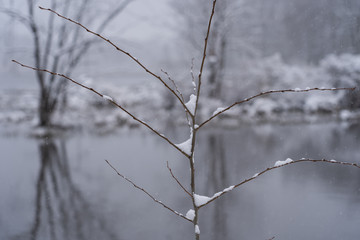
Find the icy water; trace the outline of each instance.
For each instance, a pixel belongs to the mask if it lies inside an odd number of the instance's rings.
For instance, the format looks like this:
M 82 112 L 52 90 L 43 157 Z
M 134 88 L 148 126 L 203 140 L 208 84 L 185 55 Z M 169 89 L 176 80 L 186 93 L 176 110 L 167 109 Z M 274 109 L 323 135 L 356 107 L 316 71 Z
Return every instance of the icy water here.
M 103 159 L 109 160 L 119 171 L 132 179 L 159 199 L 184 214 L 191 206 L 190 199 L 171 177 L 166 167 L 168 160 L 174 173 L 188 187 L 189 163 L 178 153 L 160 139 L 145 130 L 123 130 L 107 135 L 79 133 L 63 138 L 34 139 L 20 134 L 11 134 L 11 130 L 1 127 L 0 146 L 0 240 L 22 239 L 38 240 L 89 240 L 110 239 L 141 240 L 145 239 L 168 240 L 193 239 L 193 229 L 190 223 L 176 216 L 118 177 Z M 213 240 L 264 240 L 268 239 L 301 240 L 307 239 L 318 240 L 352 240 L 360 238 L 360 170 L 352 167 L 307 163 L 301 163 L 272 171 L 224 196 L 201 210 L 200 228 L 202 239 Z M 335 159 L 360 163 L 360 125 L 323 124 L 319 125 L 278 125 L 244 126 L 237 129 L 205 129 L 199 136 L 196 156 L 197 182 L 197 193 L 208 196 L 229 186 L 237 183 L 274 164 L 278 160 L 307 157 Z M 170 128 L 166 133 L 173 139 L 184 140 L 186 135 Z

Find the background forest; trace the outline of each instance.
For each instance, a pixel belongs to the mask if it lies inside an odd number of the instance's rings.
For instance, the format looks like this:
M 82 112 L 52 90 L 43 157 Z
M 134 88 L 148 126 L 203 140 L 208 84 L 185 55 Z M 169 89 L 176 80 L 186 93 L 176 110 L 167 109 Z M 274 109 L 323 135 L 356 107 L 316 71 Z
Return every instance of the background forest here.
M 202 108 L 203 115 L 210 114 L 220 105 L 224 105 L 239 99 L 248 97 L 260 91 L 285 88 L 328 87 L 350 87 L 359 85 L 359 79 L 360 19 L 359 15 L 360 3 L 355 0 L 324 0 L 316 1 L 290 0 L 272 0 L 234 1 L 226 0 L 219 3 L 209 44 L 209 60 L 205 70 L 207 106 Z M 198 67 L 205 28 L 208 17 L 208 0 L 192 1 L 163 1 L 155 4 L 138 1 L 124 1 L 127 7 L 113 18 L 104 29 L 104 34 L 119 43 L 150 66 L 158 73 L 174 79 L 183 90 L 186 97 L 191 91 L 191 69 Z M 153 111 L 145 111 L 150 108 L 159 108 L 173 111 L 173 100 L 159 89 L 144 73 L 137 71 L 136 66 L 123 56 L 115 53 L 108 47 L 97 43 L 92 36 L 84 34 L 79 37 L 79 45 L 83 41 L 92 43 L 80 57 L 72 62 L 63 59 L 59 65 L 60 70 L 65 67 L 66 72 L 106 90 L 111 95 L 122 95 L 121 101 L 136 108 L 139 113 L 148 116 Z M 31 33 L 21 21 L 21 17 L 26 16 L 26 1 L 3 1 L 1 18 L 3 22 L 1 39 L 3 47 L 1 51 L 2 66 L 1 73 L 1 89 L 6 90 L 3 95 L 1 121 L 37 121 L 38 116 L 23 112 L 23 99 L 27 96 L 26 104 L 31 108 L 37 108 L 36 92 L 26 91 L 21 99 L 8 90 L 37 89 L 37 84 L 33 79 L 37 76 L 13 65 L 9 60 L 20 56 L 34 63 L 34 45 Z M 349 94 L 342 92 L 323 94 L 311 94 L 306 98 L 291 95 L 281 98 L 271 96 L 254 101 L 251 105 L 236 110 L 233 114 L 245 118 L 278 119 L 276 114 L 293 112 L 310 113 L 334 113 L 341 118 L 357 118 L 357 114 L 352 113 L 344 109 L 357 110 L 360 106 L 359 93 L 357 90 Z M 69 111 L 67 115 L 78 114 L 78 110 L 87 109 L 85 115 L 89 114 L 92 107 L 105 104 L 80 94 L 78 90 L 77 93 L 57 94 L 58 97 L 67 96 L 65 100 L 56 105 L 55 114 L 61 109 Z M 111 0 L 101 4 L 85 0 L 89 5 L 83 14 L 85 23 L 89 21 L 90 25 L 97 29 L 111 7 Z M 51 19 L 50 15 L 35 9 L 35 18 L 44 37 L 49 24 L 42 20 Z M 57 123 L 68 124 L 76 124 L 69 119 L 80 119 L 74 116 L 64 119 L 54 118 Z M 108 121 L 122 122 L 126 120 L 119 116 L 109 117 Z M 147 106 L 138 104 L 139 97 L 147 99 Z M 63 22 L 59 19 L 55 19 L 55 26 L 62 26 Z M 53 46 L 53 52 L 67 51 L 58 47 Z M 48 61 L 52 64 L 54 54 L 49 54 Z M 54 36 L 62 33 L 55 29 Z M 38 5 L 43 2 L 33 1 Z M 97 14 L 99 18 L 91 18 Z M 61 2 L 57 8 L 61 9 Z M 101 12 L 95 13 L 94 9 Z

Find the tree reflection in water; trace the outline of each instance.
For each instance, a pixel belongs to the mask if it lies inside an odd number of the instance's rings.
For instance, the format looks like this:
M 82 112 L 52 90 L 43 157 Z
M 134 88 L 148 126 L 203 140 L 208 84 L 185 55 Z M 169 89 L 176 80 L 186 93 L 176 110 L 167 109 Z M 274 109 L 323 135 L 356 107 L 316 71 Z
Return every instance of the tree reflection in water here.
M 177 160 L 178 154 L 165 151 L 159 159 L 157 150 L 163 146 L 161 142 L 151 137 L 144 137 L 143 132 L 135 130 L 131 133 L 132 139 L 126 134 L 108 135 L 104 137 L 90 136 L 75 138 L 81 140 L 81 147 L 76 145 L 72 137 L 67 143 L 60 139 L 50 139 L 37 142 L 39 154 L 38 158 L 33 146 L 34 140 L 17 143 L 19 147 L 31 149 L 24 158 L 24 153 L 10 155 L 8 175 L 3 173 L 5 183 L 12 187 L 3 187 L 1 194 L 5 204 L 0 206 L 0 239 L 56 240 L 105 239 L 184 239 L 187 233 L 186 226 L 172 220 L 172 215 L 155 207 L 152 202 L 142 196 L 131 192 L 133 187 L 121 183 L 101 161 L 103 156 L 116 156 L 119 152 L 119 143 L 124 154 L 138 152 L 132 157 L 139 161 L 120 161 L 119 165 L 139 182 L 146 182 L 163 196 L 169 195 L 168 202 L 177 206 L 185 212 L 190 208 L 182 198 L 177 187 L 169 187 L 169 174 L 163 165 L 169 158 L 174 159 L 171 166 L 185 186 L 187 165 Z M 310 239 L 314 240 L 331 239 L 358 239 L 359 234 L 360 172 L 353 168 L 304 163 L 296 166 L 291 166 L 269 173 L 210 204 L 206 210 L 201 212 L 204 238 L 212 240 L 249 239 L 269 239 L 273 236 L 277 239 Z M 274 125 L 244 126 L 237 129 L 210 129 L 199 135 L 198 161 L 199 183 L 197 189 L 199 193 L 209 196 L 244 179 L 286 157 L 297 159 L 303 157 L 321 157 L 352 162 L 359 162 L 360 126 L 343 127 L 338 124 L 318 125 Z M 86 165 L 81 163 L 80 154 L 86 156 Z M 39 166 L 28 159 L 39 160 Z M 13 139 L 6 139 L 10 145 L 14 143 Z M 144 147 L 138 151 L 139 141 Z M 172 134 L 181 134 L 176 128 Z M 9 146 L 4 151 L 14 151 Z M 28 184 L 23 180 L 34 179 Z
M 207 178 L 208 182 L 207 189 L 209 195 L 212 193 L 219 191 L 229 185 L 227 170 L 225 151 L 225 148 L 222 134 L 218 134 L 210 133 L 207 137 L 207 146 L 208 150 L 206 151 L 208 155 L 206 158 L 209 162 L 208 163 L 208 176 Z M 212 222 L 214 231 L 212 236 L 214 240 L 221 239 L 227 239 L 226 232 L 227 234 L 227 218 L 224 205 L 226 201 L 224 198 L 224 201 L 214 201 L 213 217 L 214 221 Z
M 318 164 L 300 164 L 266 174 L 253 183 L 247 185 L 218 201 L 214 201 L 204 213 L 207 223 L 212 227 L 203 231 L 208 239 L 268 239 L 275 235 L 277 239 L 282 236 L 286 239 L 300 239 L 304 234 L 304 228 L 313 235 L 313 239 L 328 239 L 332 236 L 349 235 L 358 233 L 357 223 L 351 222 L 359 212 L 360 192 L 360 171 L 352 168 Z M 351 162 L 359 162 L 360 156 L 358 151 L 360 126 L 349 126 L 349 128 L 341 128 L 337 125 L 327 125 L 291 126 L 281 125 L 267 126 L 259 126 L 227 130 L 211 130 L 200 136 L 199 167 L 203 174 L 204 194 L 209 196 L 237 182 L 241 179 L 251 176 L 258 171 L 274 164 L 274 160 L 285 159 L 290 156 L 297 160 L 302 157 L 319 158 L 323 157 Z M 320 229 L 333 221 L 343 221 L 338 227 L 324 232 Z M 284 223 L 291 222 L 285 229 Z
M 109 224 L 97 214 L 82 193 L 74 183 L 70 169 L 68 156 L 65 142 L 62 138 L 58 143 L 55 139 L 48 138 L 39 143 L 40 166 L 36 184 L 35 207 L 35 212 L 33 222 L 30 231 L 30 240 L 45 239 L 76 239 L 80 240 L 99 239 L 119 239 L 109 228 Z

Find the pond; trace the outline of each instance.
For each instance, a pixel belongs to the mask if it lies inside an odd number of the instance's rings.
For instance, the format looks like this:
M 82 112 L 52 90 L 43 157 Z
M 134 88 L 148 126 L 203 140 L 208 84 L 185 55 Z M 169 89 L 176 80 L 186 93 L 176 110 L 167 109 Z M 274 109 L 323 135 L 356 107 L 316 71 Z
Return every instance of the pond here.
M 5 240 L 18 239 L 40 240 L 44 239 L 73 240 L 123 239 L 140 240 L 145 239 L 170 240 L 193 239 L 193 226 L 154 202 L 147 196 L 119 177 L 103 160 L 108 159 L 118 170 L 151 193 L 157 198 L 180 212 L 185 213 L 192 207 L 190 199 L 172 178 L 166 167 L 167 160 L 174 173 L 184 185 L 188 186 L 190 173 L 187 161 L 178 152 L 146 130 L 138 129 L 119 130 L 105 135 L 78 132 L 66 137 L 38 139 L 27 137 L 23 134 L 13 134 L 2 126 L 0 139 L 1 155 L 0 182 L 0 238 Z M 201 239 L 222 240 L 243 239 L 282 239 L 301 240 L 360 239 L 360 170 L 353 167 L 319 163 L 299 163 L 271 171 L 248 183 L 201 209 L 200 216 Z M 209 196 L 229 186 L 240 182 L 258 172 L 274 165 L 275 161 L 290 158 L 297 159 L 302 157 L 335 159 L 341 161 L 360 162 L 360 126 L 335 123 L 305 125 L 244 125 L 235 129 L 207 128 L 199 134 L 196 156 L 197 184 L 197 193 Z M 166 134 L 173 139 L 185 140 L 186 136 L 182 130 L 169 127 Z

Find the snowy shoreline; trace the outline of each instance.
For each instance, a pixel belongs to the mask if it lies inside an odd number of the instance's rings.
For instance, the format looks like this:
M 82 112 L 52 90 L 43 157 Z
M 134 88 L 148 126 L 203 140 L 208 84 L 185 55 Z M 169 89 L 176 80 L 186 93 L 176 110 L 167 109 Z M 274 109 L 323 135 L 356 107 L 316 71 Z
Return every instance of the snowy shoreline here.
M 298 107 L 287 106 L 280 102 L 276 102 L 269 98 L 259 98 L 249 104 L 245 104 L 226 112 L 220 116 L 210 124 L 214 127 L 220 127 L 235 128 L 243 124 L 297 124 L 339 122 L 350 122 L 360 120 L 360 111 L 341 110 L 335 107 L 336 105 L 329 104 L 319 101 L 317 106 L 312 104 L 311 109 L 306 107 Z M 54 117 L 54 124 L 64 129 L 75 128 L 93 131 L 95 129 L 106 132 L 115 129 L 125 127 L 131 128 L 139 126 L 132 119 L 119 109 L 114 108 L 106 99 L 102 99 L 92 95 L 85 91 L 74 88 L 70 88 L 67 110 L 62 114 L 58 112 Z M 181 126 L 186 124 L 184 114 L 180 107 L 168 110 L 164 105 L 165 99 L 164 93 L 152 85 L 133 88 L 126 87 L 115 89 L 104 89 L 103 92 L 110 96 L 145 121 L 149 121 L 156 127 L 161 127 L 164 123 L 168 123 Z M 0 99 L 0 124 L 5 125 L 22 126 L 26 128 L 35 128 L 37 121 L 37 102 L 38 100 L 37 91 L 33 90 L 10 90 L 1 92 Z M 200 110 L 200 115 L 202 120 L 206 119 L 219 109 L 219 105 L 224 105 L 216 101 L 207 100 L 208 106 L 203 106 Z M 318 106 L 328 106 L 326 109 Z

